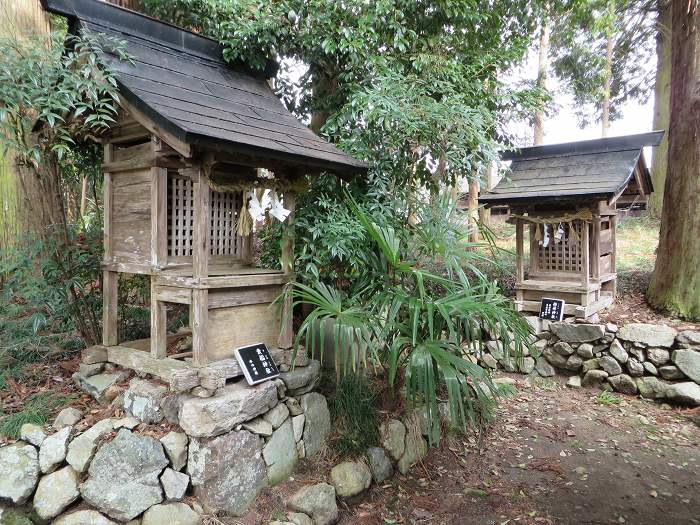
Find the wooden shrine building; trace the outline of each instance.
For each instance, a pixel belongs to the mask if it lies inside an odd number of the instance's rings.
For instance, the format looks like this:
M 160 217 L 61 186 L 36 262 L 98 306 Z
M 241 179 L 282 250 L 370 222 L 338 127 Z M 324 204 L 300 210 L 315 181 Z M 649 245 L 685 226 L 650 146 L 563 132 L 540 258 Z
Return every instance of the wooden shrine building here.
M 663 131 L 643 134 L 525 148 L 504 153 L 501 159 L 511 162 L 509 174 L 490 192 L 478 199 L 487 206 L 510 205 L 512 215 L 509 221 L 516 225 L 516 304 L 520 310 L 538 312 L 543 297 L 566 300 L 565 314 L 587 317 L 611 304 L 616 294 L 616 201 L 623 199 L 633 201 L 635 197 L 645 198 L 653 190 L 642 147 L 659 145 Z M 529 232 L 529 268 L 525 268 L 525 226 Z
M 106 53 L 102 55 L 118 81 L 121 109 L 118 121 L 104 137 L 104 241 L 103 286 L 104 298 L 103 341 L 110 362 L 152 374 L 172 383 L 175 372 L 221 363 L 240 375 L 233 353 L 235 347 L 263 342 L 272 350 L 292 347 L 291 315 L 281 316 L 280 309 L 270 305 L 280 294 L 284 285 L 294 279 L 292 222 L 296 191 L 303 191 L 306 176 L 326 171 L 349 176 L 366 171 L 366 166 L 315 135 L 283 106 L 267 82 L 276 69 L 268 67 L 266 73 L 253 71 L 242 65 L 225 62 L 218 42 L 140 14 L 96 0 L 42 0 L 45 10 L 68 17 L 70 32 L 88 30 L 124 41 L 133 64 Z M 284 224 L 281 271 L 263 269 L 252 266 L 252 221 L 248 213 L 248 200 L 251 190 L 274 189 L 285 209 L 291 211 Z M 131 343 L 117 340 L 117 285 L 120 272 L 151 276 L 151 341 Z M 166 303 L 189 304 L 192 354 L 174 358 L 167 356 Z

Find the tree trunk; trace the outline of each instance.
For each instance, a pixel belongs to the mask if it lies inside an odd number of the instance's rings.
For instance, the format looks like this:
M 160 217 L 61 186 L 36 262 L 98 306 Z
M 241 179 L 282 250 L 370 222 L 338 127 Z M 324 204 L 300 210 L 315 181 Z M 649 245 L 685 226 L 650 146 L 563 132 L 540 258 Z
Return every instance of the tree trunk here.
M 479 220 L 478 211 L 479 179 L 476 176 L 469 181 L 469 188 L 467 206 L 469 217 L 469 222 L 470 226 L 469 237 L 470 242 L 479 242 L 478 218 Z
M 82 177 L 81 186 L 80 212 L 80 217 L 83 222 L 87 211 L 88 195 L 88 177 Z
M 656 263 L 648 293 L 649 302 L 656 307 L 669 311 L 683 318 L 700 319 L 700 223 L 700 59 L 700 7 L 697 0 L 672 1 L 672 41 L 671 88 L 668 161 L 659 244 Z
M 656 48 L 657 64 L 655 85 L 654 106 L 653 129 L 666 131 L 659 146 L 653 150 L 653 162 L 651 172 L 654 190 L 649 199 L 649 203 L 651 214 L 656 217 L 660 217 L 662 212 L 664 189 L 667 167 L 670 101 L 671 59 L 671 2 L 667 0 L 657 0 L 657 44 Z
M 313 99 L 316 106 L 321 106 L 315 108 L 311 116 L 309 127 L 314 133 L 318 134 L 330 116 L 330 112 L 323 107 L 327 98 L 335 94 L 337 90 L 337 81 L 329 77 L 327 73 L 319 68 L 314 68 L 317 70 L 313 72 L 312 92 L 313 94 Z
M 606 58 L 604 74 L 603 95 L 602 104 L 601 127 L 601 136 L 604 138 L 608 136 L 609 128 L 610 104 L 612 77 L 612 58 L 614 47 L 614 37 L 613 32 L 611 29 L 607 37 L 606 54 Z
M 548 62 L 549 46 L 549 36 L 550 30 L 548 17 L 543 15 L 540 35 L 538 65 L 537 87 L 543 91 L 547 89 L 547 77 L 549 61 Z M 545 109 L 543 104 L 535 112 L 534 116 L 533 135 L 533 145 L 543 145 L 545 133 L 544 129 Z

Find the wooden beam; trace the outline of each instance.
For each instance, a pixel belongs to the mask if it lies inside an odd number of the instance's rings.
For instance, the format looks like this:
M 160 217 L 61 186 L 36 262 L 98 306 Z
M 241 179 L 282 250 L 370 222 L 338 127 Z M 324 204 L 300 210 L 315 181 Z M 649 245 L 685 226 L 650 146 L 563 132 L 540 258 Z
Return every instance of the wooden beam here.
M 148 117 L 127 101 L 124 97 L 120 97 L 119 104 L 138 122 L 152 133 L 168 144 L 172 148 L 186 158 L 192 157 L 192 150 L 191 145 L 184 142 L 177 138 L 171 133 L 165 130 L 151 121 Z

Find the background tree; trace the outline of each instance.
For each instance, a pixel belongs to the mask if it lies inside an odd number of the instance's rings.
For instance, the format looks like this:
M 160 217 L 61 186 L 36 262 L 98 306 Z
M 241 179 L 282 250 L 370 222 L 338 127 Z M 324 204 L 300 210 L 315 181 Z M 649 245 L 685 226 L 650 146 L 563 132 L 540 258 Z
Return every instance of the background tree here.
M 649 303 L 685 318 L 700 319 L 700 208 L 700 60 L 700 6 L 697 0 L 672 2 L 670 123 L 668 141 L 668 171 L 666 176 L 660 236 L 656 264 L 648 292 Z
M 653 75 L 646 69 L 653 52 L 654 23 L 650 14 L 654 4 L 649 0 L 585 0 L 566 12 L 559 31 L 555 30 L 552 35 L 552 45 L 555 55 L 554 68 L 558 77 L 574 97 L 575 107 L 582 127 L 592 120 L 601 123 L 601 136 L 607 136 L 611 120 L 621 117 L 621 107 L 631 99 L 643 100 L 651 92 Z

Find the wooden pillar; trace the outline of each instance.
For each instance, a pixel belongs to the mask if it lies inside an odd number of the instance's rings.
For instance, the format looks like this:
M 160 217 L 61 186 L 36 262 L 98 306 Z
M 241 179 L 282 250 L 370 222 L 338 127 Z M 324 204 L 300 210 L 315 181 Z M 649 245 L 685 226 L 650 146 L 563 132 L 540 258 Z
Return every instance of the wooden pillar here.
M 193 366 L 198 367 L 205 366 L 208 362 L 206 351 L 206 338 L 208 319 L 208 289 L 194 289 L 192 292 L 192 299 L 190 323 L 192 331 Z
M 285 275 L 294 275 L 294 224 L 296 200 L 296 195 L 292 190 L 284 193 L 284 207 L 292 212 L 288 216 L 285 222 L 281 243 L 281 268 Z M 293 302 L 291 296 L 286 296 L 282 309 L 281 323 L 282 323 L 278 344 L 280 348 L 291 348 L 293 344 Z
M 210 218 L 210 190 L 206 173 L 200 167 L 198 180 L 194 184 L 194 228 L 193 251 L 193 277 L 197 280 L 208 277 L 209 246 Z M 192 296 L 192 303 L 190 323 L 193 337 L 193 364 L 198 367 L 206 365 L 208 361 L 206 353 L 206 339 L 208 319 L 208 290 L 204 288 L 193 289 Z
M 615 214 L 610 217 L 610 224 L 612 240 L 611 266 L 611 273 L 616 274 L 616 239 L 617 217 Z M 616 295 L 616 276 L 613 281 L 612 292 L 614 298 Z
M 516 219 L 516 272 L 517 270 L 516 279 L 516 284 L 521 284 L 524 280 L 524 259 L 523 255 L 524 247 L 524 225 L 522 220 Z
M 117 306 L 118 292 L 118 273 L 104 270 L 103 275 L 103 321 L 102 344 L 106 346 L 118 345 L 118 310 Z M 113 254 L 111 241 L 113 197 L 112 175 L 105 171 L 103 186 L 103 203 L 104 215 L 103 236 L 104 262 L 111 262 Z M 113 144 L 104 144 L 104 163 L 110 163 L 113 159 Z
M 589 257 L 589 225 L 586 221 L 582 221 L 583 226 L 582 229 L 582 237 L 581 241 L 582 253 L 582 267 L 581 276 L 582 284 L 587 291 L 587 287 L 588 289 L 590 260 Z
M 158 269 L 166 265 L 168 256 L 167 251 L 168 232 L 167 231 L 167 169 L 156 167 L 151 167 L 151 265 Z
M 598 216 L 594 216 L 592 226 L 592 238 L 590 244 L 591 248 L 592 276 L 594 280 L 599 280 L 600 276 L 600 234 L 601 218 Z
M 155 280 L 155 276 L 151 276 L 151 304 L 150 308 L 151 316 L 151 331 L 150 346 L 151 356 L 155 358 L 164 358 L 167 354 L 167 324 L 165 303 L 156 299 Z

